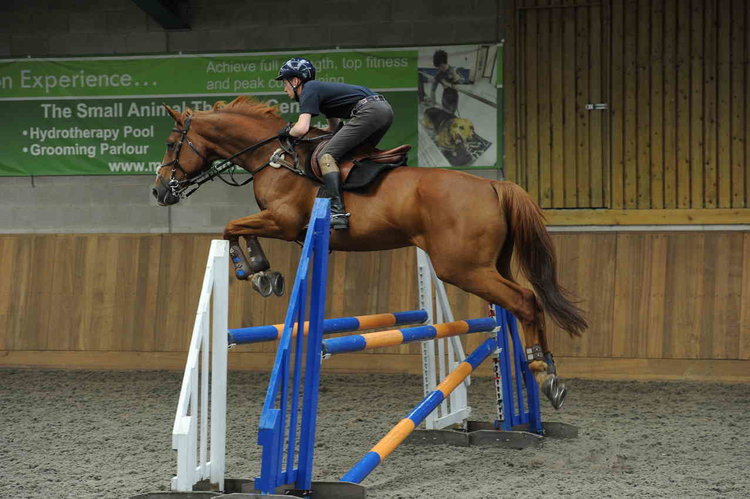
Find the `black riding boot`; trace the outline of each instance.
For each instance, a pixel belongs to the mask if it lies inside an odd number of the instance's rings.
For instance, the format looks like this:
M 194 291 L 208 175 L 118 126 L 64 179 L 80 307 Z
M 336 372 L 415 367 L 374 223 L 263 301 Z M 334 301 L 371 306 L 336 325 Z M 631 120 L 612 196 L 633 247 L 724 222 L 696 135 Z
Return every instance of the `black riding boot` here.
M 331 200 L 331 227 L 336 230 L 349 229 L 349 224 L 348 218 L 350 214 L 346 212 L 342 198 L 340 186 L 340 173 L 337 171 L 323 175 L 323 181 L 327 191 Z

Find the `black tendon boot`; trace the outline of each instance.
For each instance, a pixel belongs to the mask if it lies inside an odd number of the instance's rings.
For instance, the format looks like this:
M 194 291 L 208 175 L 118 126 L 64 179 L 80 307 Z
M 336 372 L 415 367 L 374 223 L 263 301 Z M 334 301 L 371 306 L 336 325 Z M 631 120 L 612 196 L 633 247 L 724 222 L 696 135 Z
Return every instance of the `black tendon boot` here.
M 349 228 L 349 222 L 348 218 L 350 214 L 346 212 L 342 198 L 340 187 L 340 181 L 339 172 L 335 171 L 323 175 L 323 181 L 331 200 L 331 228 L 338 230 L 344 230 Z

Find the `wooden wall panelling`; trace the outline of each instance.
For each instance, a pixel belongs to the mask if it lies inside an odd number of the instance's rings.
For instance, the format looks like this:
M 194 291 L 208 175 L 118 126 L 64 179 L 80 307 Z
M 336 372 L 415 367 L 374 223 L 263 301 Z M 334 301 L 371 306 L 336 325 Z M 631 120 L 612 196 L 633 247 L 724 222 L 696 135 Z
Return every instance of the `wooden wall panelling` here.
M 564 135 L 565 131 L 563 99 L 563 61 L 564 41 L 563 34 L 564 22 L 558 11 L 553 11 L 550 20 L 550 70 L 549 75 L 550 83 L 550 104 L 551 136 L 550 140 L 551 150 L 551 183 L 548 196 L 551 196 L 551 206 L 560 207 L 565 206 Z M 552 5 L 559 5 L 561 0 L 556 0 Z
M 704 8 L 705 0 L 691 0 L 690 23 L 689 37 L 685 42 L 689 43 L 691 53 L 690 58 L 690 139 L 691 143 L 690 164 L 691 207 L 698 208 L 703 207 L 704 199 L 704 188 L 703 167 L 705 147 L 704 126 L 705 118 L 703 102 L 704 96 L 703 86 L 704 80 Z
M 613 336 L 615 343 L 612 353 L 612 357 L 646 358 L 661 355 L 662 318 L 665 314 L 665 274 L 667 266 L 666 251 L 666 241 L 658 234 L 634 234 L 622 233 L 617 235 L 617 248 L 615 290 L 613 326 L 616 330 Z
M 20 258 L 25 252 L 19 251 L 19 247 L 30 244 L 30 239 L 17 236 L 5 236 L 0 239 L 0 275 L 5 276 L 0 282 L 0 349 L 14 349 L 18 326 L 18 321 L 20 316 L 19 311 L 24 308 L 21 302 L 21 297 L 25 296 L 20 288 L 25 276 L 24 266 L 28 266 L 28 258 Z
M 612 351 L 614 328 L 613 314 L 615 295 L 615 263 L 616 239 L 613 233 L 600 238 L 594 234 L 580 234 L 582 236 L 566 235 L 563 242 L 561 236 L 555 235 L 554 239 L 557 249 L 559 262 L 560 284 L 574 294 L 575 299 L 580 300 L 579 306 L 583 309 L 590 326 L 580 339 L 572 337 L 558 328 L 554 328 L 555 341 L 561 343 L 560 355 L 583 356 L 610 356 Z
M 740 322 L 738 330 L 739 338 L 738 359 L 750 360 L 750 232 L 745 232 L 743 239 L 743 246 L 741 290 L 741 301 L 739 311 L 739 320 Z
M 346 278 L 345 280 L 346 272 L 347 254 L 343 253 L 335 253 L 329 261 L 330 269 L 329 276 L 331 285 L 330 300 L 328 306 L 330 311 L 331 317 L 343 317 L 345 313 L 344 301 L 347 293 L 345 288 Z M 386 268 L 390 269 L 390 265 Z M 389 280 L 384 281 L 389 283 Z
M 15 349 L 15 340 L 20 307 L 21 309 L 20 297 L 23 296 L 19 288 L 24 272 L 22 266 L 28 262 L 18 257 L 18 248 L 21 244 L 28 243 L 29 238 L 24 238 L 17 236 L 3 236 L 0 240 L 0 275 L 7 277 L 0 279 L 0 347 L 9 350 Z
M 637 117 L 638 101 L 637 97 L 638 85 L 637 53 L 638 32 L 637 3 L 631 0 L 626 3 L 624 11 L 624 52 L 623 57 L 624 73 L 623 78 L 625 82 L 624 87 L 624 138 L 624 208 L 638 208 L 638 183 L 637 154 L 638 122 Z
M 731 153 L 732 121 L 730 105 L 731 99 L 732 68 L 731 63 L 732 56 L 731 45 L 731 0 L 724 0 L 719 3 L 716 14 L 717 36 L 716 50 L 717 62 L 716 77 L 717 101 L 717 117 L 715 127 L 717 139 L 717 169 L 716 173 L 717 191 L 717 206 L 723 208 L 731 207 L 732 203 L 731 190 Z
M 174 234 L 164 238 L 161 246 L 159 279 L 157 300 L 159 305 L 156 314 L 156 348 L 160 351 L 184 350 L 189 343 L 206 265 L 210 245 L 208 237 L 189 234 Z
M 79 292 L 84 286 L 83 278 L 86 265 L 85 256 L 86 236 L 57 236 L 52 238 L 56 256 L 46 264 L 50 270 L 48 276 L 50 284 L 51 300 L 51 307 L 45 312 L 48 321 L 46 329 L 50 332 L 44 346 L 47 350 L 75 350 L 85 330 L 82 326 L 88 311 L 86 307 L 86 302 L 80 299 Z M 124 288 L 133 291 L 129 283 L 123 283 Z
M 677 1 L 677 8 L 678 13 L 677 38 L 678 55 L 677 60 L 678 69 L 677 82 L 678 101 L 677 112 L 678 129 L 677 133 L 678 139 L 677 150 L 678 160 L 677 175 L 678 197 L 678 208 L 691 208 L 690 172 L 691 158 L 691 97 L 691 61 L 690 56 L 691 50 L 690 41 L 690 1 Z
M 416 264 L 416 257 L 413 249 L 409 247 L 380 253 L 384 258 L 380 273 L 387 286 L 384 290 L 385 294 L 381 292 L 379 301 L 381 305 L 376 313 L 412 310 L 419 308 L 418 302 Z M 368 311 L 360 311 L 357 315 L 371 313 Z
M 663 133 L 665 126 L 664 121 L 665 101 L 663 92 L 665 63 L 664 58 L 664 36 L 665 32 L 664 17 L 665 0 L 658 0 L 650 3 L 650 33 L 650 43 L 649 58 L 651 63 L 647 65 L 650 74 L 649 91 L 649 140 L 649 167 L 651 184 L 650 197 L 650 208 L 664 208 L 664 148 Z
M 51 333 L 52 322 L 61 311 L 55 304 L 51 287 L 52 275 L 48 272 L 54 272 L 54 263 L 57 259 L 56 246 L 56 238 L 51 237 L 35 236 L 32 254 L 28 305 L 32 315 L 22 332 L 26 339 L 25 344 L 33 344 L 42 349 L 49 349 L 51 343 L 55 343 L 56 331 Z
M 634 142 L 636 150 L 634 156 L 633 170 L 636 174 L 636 207 L 642 209 L 651 208 L 651 182 L 650 155 L 651 147 L 650 140 L 649 111 L 652 105 L 657 106 L 659 104 L 650 102 L 650 58 L 651 54 L 650 47 L 651 22 L 650 13 L 651 0 L 639 0 L 633 5 L 637 28 L 637 37 L 635 49 L 635 88 L 636 104 L 634 108 L 636 115 L 634 120 L 635 126 L 633 132 L 636 136 Z
M 664 68 L 662 82 L 662 95 L 664 110 L 662 115 L 663 123 L 662 141 L 664 166 L 663 183 L 663 209 L 675 209 L 678 204 L 677 165 L 678 161 L 677 150 L 677 103 L 679 98 L 677 80 L 677 0 L 665 0 L 662 17 L 664 30 L 663 43 L 664 50 L 663 54 Z
M 647 299 L 648 305 L 645 312 L 635 311 L 636 314 L 646 313 L 647 321 L 645 340 L 639 350 L 639 355 L 648 358 L 661 358 L 663 354 L 664 317 L 667 313 L 666 302 L 666 277 L 667 273 L 669 236 L 663 233 L 652 233 L 643 235 L 649 240 L 649 254 L 646 261 L 649 266 L 649 284 L 643 283 L 647 288 Z
M 147 310 L 139 310 L 137 306 L 142 299 L 137 296 L 135 292 L 138 287 L 139 269 L 139 243 L 148 239 L 135 236 L 119 236 L 112 241 L 114 253 L 108 255 L 107 265 L 108 269 L 107 276 L 114 276 L 112 287 L 104 292 L 114 296 L 113 308 L 111 313 L 115 319 L 110 332 L 102 331 L 101 336 L 106 342 L 100 345 L 100 349 L 111 351 L 131 351 L 138 350 L 137 346 L 145 332 L 143 329 L 137 330 L 134 326 L 137 317 L 142 317 Z
M 704 317 L 701 351 L 701 358 L 729 358 L 736 357 L 739 350 L 739 318 L 742 305 L 740 292 L 741 288 L 744 242 L 743 233 L 711 234 L 711 243 L 706 245 L 706 259 L 707 269 L 713 268 L 713 276 L 707 276 L 707 280 L 713 280 L 714 294 L 705 294 L 706 305 L 703 311 Z
M 13 250 L 16 240 L 15 238 L 0 238 L 0 276 L 6 276 L 0 280 L 0 350 L 6 350 L 10 348 L 9 336 L 10 327 L 11 307 L 10 303 L 13 296 L 12 291 L 13 285 L 17 278 L 14 267 L 17 261 L 13 258 Z
M 744 40 L 745 46 L 744 57 L 741 59 L 744 63 L 744 94 L 745 104 L 744 102 L 745 116 L 744 127 L 740 128 L 744 131 L 744 159 L 745 189 L 744 193 L 745 207 L 750 207 L 750 172 L 747 167 L 750 162 L 750 101 L 750 94 L 746 89 L 750 87 L 750 7 L 744 2 L 745 15 L 744 32 Z
M 564 159 L 563 165 L 565 180 L 565 199 L 563 207 L 576 207 L 578 203 L 576 185 L 576 156 L 577 130 L 575 125 L 577 121 L 576 82 L 576 14 L 574 8 L 566 8 L 562 10 L 563 22 L 563 91 L 564 95 L 563 99 L 564 119 L 565 124 L 563 137 Z
M 589 149 L 591 128 L 590 117 L 593 112 L 586 110 L 586 106 L 591 100 L 590 62 L 589 57 L 591 36 L 590 15 L 590 9 L 585 7 L 572 9 L 575 14 L 576 37 L 575 42 L 575 71 L 576 75 L 575 96 L 576 129 L 576 141 L 573 146 L 576 153 L 575 172 L 576 182 L 575 187 L 576 207 L 591 206 L 590 195 L 591 194 Z
M 617 249 L 620 257 L 616 261 L 615 293 L 613 323 L 616 330 L 613 341 L 612 357 L 636 357 L 641 343 L 643 333 L 648 330 L 648 305 L 646 292 L 649 288 L 650 261 L 646 258 L 648 241 L 638 235 L 626 234 L 618 234 L 617 239 Z
M 608 5 L 593 5 L 589 9 L 590 42 L 589 43 L 590 74 L 589 101 L 596 103 L 609 103 L 610 95 L 608 88 L 609 57 L 607 57 L 609 49 L 609 34 L 611 27 L 611 22 L 608 15 Z M 608 134 L 610 110 L 589 112 L 590 125 L 589 130 L 590 135 L 588 161 L 590 168 L 590 181 L 591 187 L 590 206 L 603 208 L 608 207 L 610 202 L 609 184 L 609 172 L 610 168 Z
M 516 6 L 517 0 L 510 0 L 501 4 L 502 13 L 501 18 L 506 20 L 504 28 L 505 34 L 505 41 L 502 58 L 503 95 L 504 101 L 503 109 L 505 114 L 503 135 L 504 151 L 505 155 L 504 172 L 506 178 L 522 184 L 519 178 L 519 167 L 521 159 L 519 155 L 520 132 L 519 123 L 521 116 L 519 104 L 521 100 L 518 94 L 520 85 L 518 79 L 520 71 L 519 66 L 518 42 L 519 36 L 519 21 Z
M 508 138 L 508 154 L 520 153 L 512 178 L 525 187 L 545 208 L 678 209 L 720 209 L 748 207 L 750 179 L 746 172 L 750 136 L 748 105 L 748 20 L 750 4 L 739 0 L 611 0 L 603 3 L 543 2 L 517 2 L 508 42 L 517 64 L 508 70 L 508 95 L 516 96 L 507 108 L 516 115 L 514 136 Z M 610 103 L 609 112 L 585 111 L 582 106 L 596 100 Z
M 96 367 L 124 366 L 112 355 L 117 352 L 129 355 L 134 367 L 153 366 L 159 356 L 187 350 L 211 235 L 22 235 L 0 237 L 0 271 L 14 278 L 0 282 L 0 345 L 11 353 L 49 358 L 57 352 L 61 355 L 77 353 L 97 359 Z M 554 233 L 553 239 L 558 255 L 560 283 L 579 298 L 592 327 L 582 338 L 572 339 L 549 322 L 550 344 L 557 356 L 569 359 L 666 359 L 685 360 L 750 359 L 750 232 L 620 233 Z M 414 252 L 412 248 L 380 253 L 332 253 L 330 297 L 342 290 L 338 310 L 332 301 L 327 316 L 358 315 L 415 308 L 417 303 Z M 260 298 L 247 283 L 230 278 L 231 325 L 258 325 L 282 322 L 287 298 Z M 272 240 L 265 245 L 274 269 L 284 272 L 291 283 L 297 263 L 298 246 Z M 448 291 L 457 319 L 485 316 L 486 304 L 450 285 Z M 356 354 L 363 360 L 356 366 L 401 365 L 372 359 L 403 356 L 419 358 L 419 344 L 397 346 L 382 352 Z M 234 351 L 236 360 L 251 354 L 273 357 L 275 344 L 243 346 Z M 479 335 L 470 335 L 463 339 L 467 350 L 479 344 Z M 339 280 L 338 268 L 344 268 L 343 280 Z M 51 267 L 56 271 L 44 273 L 38 270 Z M 519 282 L 528 285 L 517 272 Z
M 131 236 L 138 239 L 136 268 L 134 270 L 137 275 L 135 294 L 132 304 L 133 310 L 125 312 L 133 315 L 131 340 L 125 343 L 124 347 L 130 346 L 133 350 L 147 352 L 156 350 L 156 328 L 158 309 L 157 302 L 160 266 L 153 263 L 158 261 L 164 237 L 155 235 L 146 237 Z
M 705 93 L 703 105 L 705 110 L 704 133 L 704 146 L 705 154 L 703 166 L 704 188 L 703 206 L 707 208 L 715 208 L 719 205 L 718 198 L 718 181 L 717 177 L 718 167 L 717 100 L 717 32 L 716 25 L 717 21 L 716 2 L 706 1 L 704 7 L 704 80 L 703 89 Z
M 550 25 L 551 9 L 539 9 L 537 16 L 537 31 L 539 39 L 538 80 L 538 93 L 537 91 L 539 121 L 538 134 L 539 144 L 534 148 L 538 151 L 539 165 L 538 186 L 539 190 L 537 200 L 542 207 L 552 207 L 551 140 L 551 109 L 552 105 L 551 92 L 551 81 L 552 83 L 550 47 L 553 42 L 550 38 L 551 24 Z
M 677 233 L 671 238 L 668 250 L 668 262 L 679 262 L 668 266 L 666 282 L 667 286 L 666 308 L 668 312 L 665 317 L 663 356 L 667 358 L 698 358 L 700 341 L 701 307 L 701 300 L 704 284 L 703 274 L 704 264 L 704 244 L 705 237 L 703 233 Z
M 750 155 L 745 153 L 745 149 L 750 131 L 750 106 L 747 101 L 750 82 L 748 71 L 750 48 L 750 41 L 746 42 L 746 37 L 750 37 L 748 26 L 745 21 L 745 15 L 750 16 L 750 8 L 746 8 L 746 2 L 742 0 L 733 0 L 731 11 L 731 107 L 731 207 L 744 207 L 750 205 L 750 189 L 746 189 L 746 182 L 750 182 L 750 176 L 747 171 L 747 166 L 750 162 Z
M 622 76 L 624 72 L 624 55 L 625 51 L 624 38 L 624 22 L 625 0 L 611 0 L 612 39 L 611 50 L 611 66 L 612 70 L 610 103 L 611 123 L 611 133 L 610 138 L 612 155 L 611 162 L 611 208 L 620 209 L 625 208 L 625 143 L 625 117 L 624 80 Z
M 14 274 L 15 283 L 13 300 L 8 311 L 12 314 L 9 347 L 15 350 L 36 349 L 44 348 L 37 337 L 41 332 L 33 327 L 29 328 L 26 324 L 26 317 L 33 321 L 37 320 L 37 312 L 33 307 L 31 296 L 35 288 L 32 280 L 35 270 L 33 266 L 34 261 L 33 257 L 36 240 L 34 236 L 18 237 L 18 243 L 14 248 L 14 258 L 17 263 Z
M 524 99 L 527 104 L 523 122 L 524 126 L 525 145 L 524 149 L 525 185 L 528 192 L 536 199 L 540 199 L 539 178 L 539 133 L 538 126 L 539 108 L 538 81 L 539 77 L 538 73 L 540 65 L 537 57 L 539 37 L 538 28 L 538 11 L 534 9 L 524 10 L 521 16 L 522 35 L 524 40 L 524 49 L 521 54 L 523 67 L 523 77 L 522 82 Z

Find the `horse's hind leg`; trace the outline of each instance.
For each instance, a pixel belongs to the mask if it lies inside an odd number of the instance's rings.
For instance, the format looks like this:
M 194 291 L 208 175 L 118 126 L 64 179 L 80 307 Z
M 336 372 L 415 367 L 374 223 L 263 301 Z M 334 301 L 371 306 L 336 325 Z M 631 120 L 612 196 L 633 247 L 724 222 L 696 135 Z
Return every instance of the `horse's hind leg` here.
M 518 286 L 517 282 L 514 278 L 511 265 L 514 245 L 513 238 L 507 237 L 501 249 L 497 262 L 497 270 L 503 278 Z M 545 328 L 539 329 L 539 336 L 538 341 L 543 350 L 545 362 L 547 363 L 547 369 L 549 374 L 556 374 L 556 370 L 553 357 L 548 345 Z M 542 321 L 545 321 L 542 315 Z
M 511 312 L 520 322 L 523 328 L 528 365 L 542 390 L 556 409 L 561 407 L 566 394 L 566 389 L 551 370 L 546 361 L 545 353 L 548 353 L 546 347 L 544 312 L 539 305 L 533 292 L 520 286 L 512 280 L 502 276 L 494 267 L 480 267 L 467 271 L 442 273 L 436 266 L 436 271 L 441 278 L 492 303 L 498 304 Z

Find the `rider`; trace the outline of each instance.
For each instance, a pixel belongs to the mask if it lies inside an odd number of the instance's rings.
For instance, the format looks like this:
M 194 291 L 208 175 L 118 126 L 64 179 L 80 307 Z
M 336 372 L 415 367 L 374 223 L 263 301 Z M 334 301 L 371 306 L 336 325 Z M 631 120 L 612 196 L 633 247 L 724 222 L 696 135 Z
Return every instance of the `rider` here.
M 439 49 L 433 53 L 433 64 L 437 71 L 432 80 L 431 93 L 431 99 L 434 104 L 436 91 L 439 84 L 444 84 L 444 89 L 442 99 L 442 107 L 451 114 L 455 114 L 458 106 L 458 92 L 454 89 L 455 85 L 463 82 L 462 78 L 454 68 L 448 64 L 448 59 L 446 51 Z
M 318 157 L 324 184 L 331 200 L 331 224 L 334 229 L 348 229 L 350 214 L 346 212 L 342 198 L 338 164 L 345 155 L 361 144 L 366 143 L 375 147 L 385 134 L 393 122 L 393 112 L 390 105 L 384 97 L 362 86 L 331 82 L 315 81 L 316 71 L 314 66 L 308 59 L 296 57 L 289 60 L 281 66 L 277 80 L 283 80 L 284 90 L 289 97 L 299 102 L 300 114 L 295 124 L 287 126 L 280 135 L 288 135 L 295 138 L 303 137 L 310 129 L 312 117 L 322 114 L 327 118 L 328 126 L 324 131 L 335 133 L 342 119 L 347 121 L 322 150 Z

